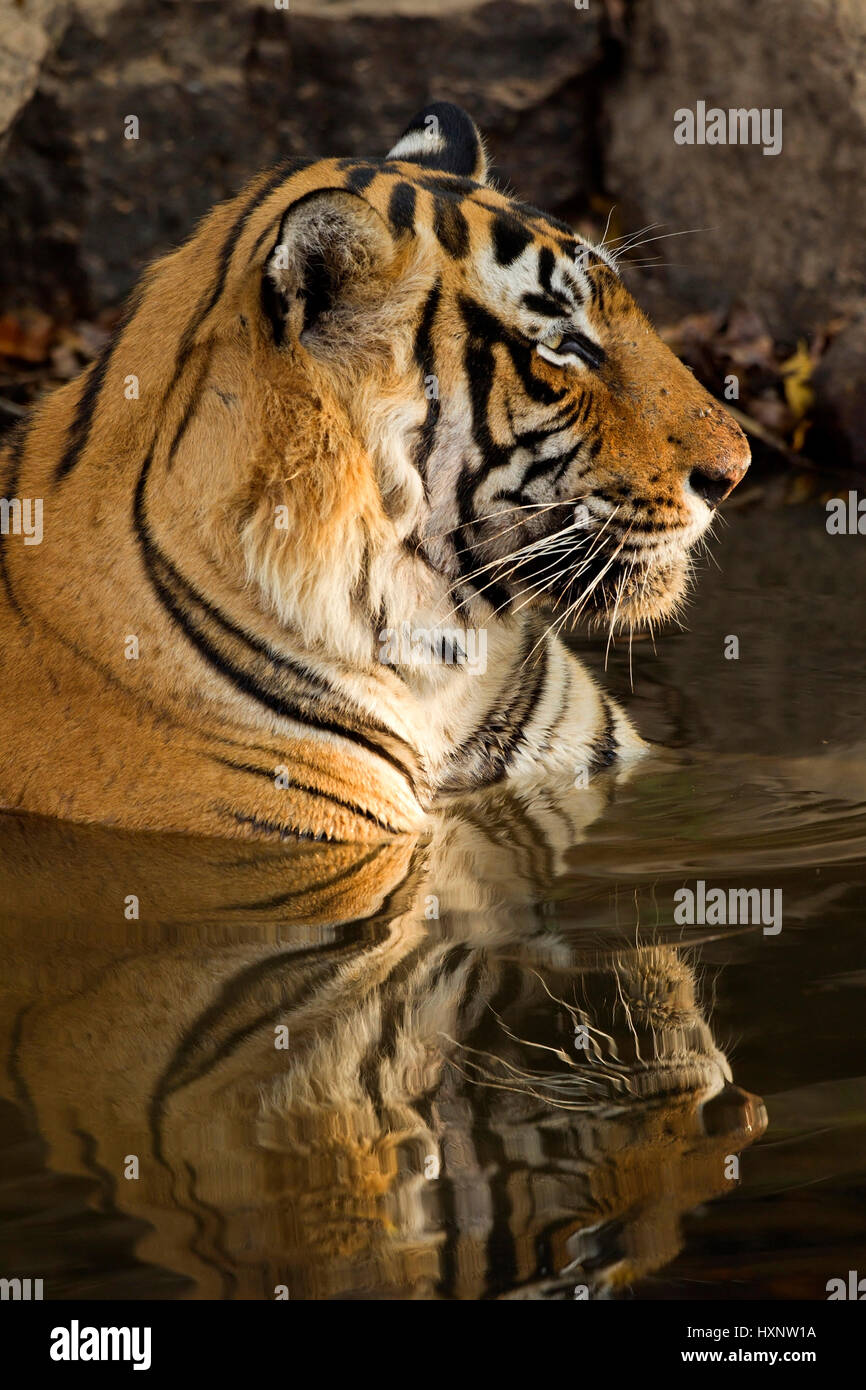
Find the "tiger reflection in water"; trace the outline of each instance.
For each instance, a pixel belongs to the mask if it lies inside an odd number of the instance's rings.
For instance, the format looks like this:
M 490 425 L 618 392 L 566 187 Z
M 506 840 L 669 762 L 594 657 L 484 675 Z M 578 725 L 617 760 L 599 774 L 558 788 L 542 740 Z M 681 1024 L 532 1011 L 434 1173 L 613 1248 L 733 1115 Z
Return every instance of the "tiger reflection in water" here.
M 13 817 L 0 817 L 5 974 L 0 989 L 0 1035 L 8 1096 L 24 1107 L 47 1145 L 52 1171 L 98 1178 L 107 1210 L 138 1219 L 137 1257 L 186 1278 L 181 1294 L 197 1298 L 351 1297 L 442 1298 L 611 1296 L 670 1261 L 681 1247 L 681 1214 L 731 1187 L 726 1162 L 759 1135 L 766 1121 L 760 1101 L 737 1088 L 703 1014 L 688 950 L 668 944 L 635 945 L 600 929 L 599 900 L 575 907 L 566 926 L 540 911 L 606 794 L 603 780 L 579 798 L 494 792 L 442 812 L 432 836 L 361 846 L 302 843 L 295 849 L 131 836 Z M 140 902 L 139 922 L 123 921 L 123 900 L 134 891 Z M 130 1155 L 139 1158 L 137 1181 L 122 1177 Z

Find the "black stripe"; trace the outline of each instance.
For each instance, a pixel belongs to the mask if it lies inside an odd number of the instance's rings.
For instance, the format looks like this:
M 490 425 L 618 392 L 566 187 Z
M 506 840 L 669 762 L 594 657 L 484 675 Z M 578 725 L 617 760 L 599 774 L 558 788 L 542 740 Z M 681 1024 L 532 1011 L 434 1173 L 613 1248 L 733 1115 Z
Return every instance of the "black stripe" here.
M 516 219 L 506 214 L 495 214 L 492 223 L 492 236 L 495 256 L 499 264 L 506 266 L 514 262 L 533 240 L 532 233 Z
M 546 429 L 542 432 L 544 437 L 569 428 L 577 422 L 582 398 L 579 399 L 576 406 L 573 398 L 567 399 L 549 418 Z M 518 436 L 522 439 L 523 435 Z
M 492 1216 L 491 1226 L 485 1244 L 484 1270 L 485 1274 L 485 1296 L 493 1296 L 516 1287 L 518 1272 L 517 1239 L 512 1227 L 513 1198 L 510 1192 L 513 1158 L 502 1137 L 491 1128 L 488 1140 L 491 1149 L 495 1145 L 499 1151 L 493 1160 L 487 1184 L 487 1196 Z
M 485 784 L 490 785 L 504 776 L 514 755 L 525 738 L 526 727 L 542 697 L 548 674 L 549 652 L 546 642 L 539 643 L 537 631 L 533 624 L 527 624 L 519 655 L 503 683 L 496 700 L 487 710 L 482 724 L 461 745 L 449 761 L 455 772 L 443 782 L 443 790 L 458 790 L 462 785 L 461 772 L 477 758 L 482 758 Z M 537 644 L 541 652 L 541 658 L 533 681 L 529 684 L 522 670 Z M 513 693 L 503 703 L 503 694 L 509 690 Z
M 562 421 L 556 420 L 548 426 L 530 430 L 514 432 L 514 449 L 534 450 L 543 442 L 563 432 L 575 422 L 569 417 Z
M 388 218 L 392 226 L 399 232 L 407 231 L 414 234 L 415 226 L 416 191 L 412 185 L 405 182 L 401 182 L 395 185 L 390 197 L 388 211 Z
M 433 968 L 424 984 L 424 994 L 429 995 L 445 977 L 454 975 L 474 953 L 466 944 L 447 948 L 444 959 L 429 938 L 402 959 L 389 976 L 385 986 L 380 992 L 380 1025 L 378 1034 L 365 1053 L 358 1068 L 358 1078 L 379 1117 L 384 1118 L 384 1108 L 381 1080 L 383 1064 L 395 1057 L 401 1025 L 406 1017 L 407 1007 L 406 986 L 413 972 L 420 972 L 424 964 L 424 957 L 435 951 Z M 463 980 L 456 989 L 457 1010 L 466 992 L 467 981 Z
M 247 265 L 251 264 L 260 248 L 267 238 L 271 231 L 275 237 L 282 219 L 283 211 L 282 209 L 279 214 L 269 220 L 261 230 L 255 239 L 252 246 L 247 259 Z
M 470 238 L 469 226 L 464 215 L 457 204 L 437 197 L 434 203 L 434 216 L 433 223 L 435 235 L 448 254 L 454 259 L 463 259 L 469 250 Z
M 568 404 L 554 415 L 548 425 L 534 429 L 514 432 L 514 439 L 512 450 L 522 449 L 533 452 L 537 449 L 539 445 L 573 427 L 577 422 L 580 412 L 580 402 L 576 408 Z M 512 503 L 525 501 L 521 494 L 528 480 L 525 476 L 521 486 L 498 493 L 490 498 L 490 505 L 499 500 L 506 500 Z M 554 457 L 533 461 L 532 468 L 537 464 L 539 473 L 560 461 L 563 456 L 561 454 Z
M 390 833 L 400 833 L 395 827 L 373 813 L 356 803 L 347 801 L 314 785 L 299 781 L 290 775 L 289 781 L 292 788 L 327 801 L 340 808 L 356 815 Z M 211 754 L 212 760 L 236 771 L 264 778 L 274 785 L 275 769 L 263 769 L 252 764 L 239 763 L 216 754 Z
M 282 1017 L 289 1017 L 334 977 L 342 964 L 357 957 L 358 944 L 341 942 L 284 952 L 243 969 L 221 988 L 215 1001 L 202 1012 L 181 1040 L 155 1089 L 151 1104 L 151 1118 L 159 1119 L 168 1097 L 205 1076 L 234 1052 L 251 1035 Z M 372 919 L 359 925 L 367 929 L 370 948 L 381 943 L 387 933 L 387 926 Z M 307 972 L 298 985 L 298 968 L 303 965 Z
M 450 977 L 454 975 L 473 954 L 473 949 L 465 943 L 449 946 L 444 956 L 439 958 L 438 963 L 429 975 L 427 993 L 431 992 Z
M 18 494 L 18 485 L 21 478 L 21 470 L 27 438 L 32 421 L 27 422 L 16 427 L 14 435 L 9 444 L 9 474 L 7 481 L 6 497 L 11 502 Z M 9 570 L 9 563 L 6 553 L 7 536 L 0 532 L 0 580 L 13 613 L 23 622 L 27 623 L 27 618 L 15 595 Z
M 618 753 L 618 746 L 616 738 L 616 724 L 613 709 L 607 697 L 601 693 L 600 698 L 605 718 L 604 730 L 594 740 L 590 757 L 588 770 L 591 775 L 610 765 L 616 760 Z
M 168 452 L 166 470 L 170 471 L 173 465 L 176 454 L 187 430 L 195 415 L 200 404 L 206 379 L 209 371 L 213 348 L 209 343 L 204 355 L 195 380 L 192 386 L 186 407 L 178 424 Z
M 67 439 L 66 447 L 55 472 L 56 481 L 62 481 L 76 466 L 88 443 L 101 391 L 115 353 L 125 331 L 134 317 L 144 297 L 145 282 L 140 282 L 127 302 L 118 324 L 90 370 L 78 401 Z M 224 288 L 232 253 L 249 215 L 288 175 L 304 165 L 304 161 L 290 160 L 279 166 L 261 188 L 249 198 L 233 224 L 224 242 L 218 261 L 218 273 L 211 292 L 200 300 L 199 306 L 183 333 L 176 357 L 174 374 L 164 398 L 164 403 L 173 390 L 191 351 L 199 328 L 220 297 Z
M 562 681 L 560 699 L 556 712 L 550 720 L 543 734 L 535 743 L 536 754 L 539 758 L 549 751 L 553 740 L 554 733 L 559 730 L 560 723 L 572 701 L 573 673 L 571 663 L 565 667 L 565 677 Z M 555 876 L 552 850 L 543 837 L 539 837 L 539 842 L 545 855 L 546 863 L 545 878 Z M 558 806 L 554 806 L 570 837 L 572 829 L 569 819 Z
M 137 312 L 143 297 L 143 284 L 139 284 L 128 300 L 110 337 L 89 370 L 79 397 L 67 438 L 65 449 L 55 471 L 55 481 L 60 482 L 71 472 L 78 462 L 88 443 L 100 394 L 115 352 L 125 331 Z
M 436 197 L 444 198 L 457 202 L 462 202 L 466 197 L 473 196 L 473 201 L 477 201 L 476 196 L 480 186 L 472 180 L 442 173 L 434 174 L 425 173 L 419 176 L 415 181 L 418 187 L 431 193 Z
M 17 426 L 9 445 L 9 470 L 5 495 L 10 501 L 17 496 L 25 447 L 30 426 L 32 421 Z M 11 608 L 19 619 L 26 622 L 26 617 L 15 595 L 8 569 L 8 561 L 6 551 L 7 536 L 0 531 L 0 580 Z
M 604 313 L 606 308 L 605 284 L 617 283 L 617 278 L 609 266 L 594 253 L 589 252 L 585 265 L 591 298 L 598 308 L 600 312 Z
M 415 751 L 389 728 L 363 715 L 363 728 L 353 727 L 335 718 L 325 718 L 315 710 L 330 694 L 345 704 L 345 694 L 329 690 L 319 677 L 300 663 L 272 650 L 266 642 L 242 629 L 214 607 L 188 583 L 156 545 L 150 533 L 146 515 L 145 490 L 153 455 L 148 453 L 140 473 L 134 499 L 133 520 L 148 575 L 159 600 L 207 662 L 236 687 L 273 712 L 302 725 L 346 739 L 387 762 L 405 778 L 414 791 L 418 791 L 413 770 Z M 249 671 L 231 661 L 205 633 L 205 619 L 218 628 L 223 636 L 241 644 L 241 649 L 261 659 L 258 671 Z M 300 681 L 306 688 L 299 698 L 290 699 L 284 694 L 287 682 Z M 385 738 L 392 747 L 384 746 L 364 732 L 365 728 Z M 408 766 L 390 747 L 404 751 L 411 761 Z
M 567 233 L 569 245 L 574 243 L 574 231 L 567 223 L 530 204 L 520 203 L 518 206 L 523 214 L 534 222 L 543 224 L 541 229 Z M 556 237 L 559 243 L 560 238 Z
M 546 317 L 557 318 L 563 318 L 570 310 L 570 306 L 550 296 L 527 292 L 522 295 L 522 303 L 529 309 Z
M 356 167 L 348 173 L 345 185 L 346 189 L 356 194 L 362 193 L 372 182 L 379 172 L 375 167 L 369 166 Z
M 478 485 L 492 470 L 509 462 L 511 449 L 494 442 L 488 420 L 489 403 L 495 377 L 495 362 L 491 344 L 502 336 L 502 329 L 496 320 L 472 301 L 460 299 L 461 307 L 468 332 L 464 358 L 471 405 L 473 438 L 481 456 L 481 469 L 476 473 L 464 462 L 456 489 L 460 527 L 454 538 L 455 556 L 462 579 L 468 584 L 476 562 L 474 551 L 475 521 L 474 494 Z M 508 604 L 508 592 L 497 581 L 488 577 L 484 585 L 484 597 L 496 610 Z
M 551 474 L 555 475 L 549 478 L 549 486 L 554 487 L 577 456 L 583 446 L 583 440 L 579 439 L 568 450 L 551 458 L 541 459 L 531 464 L 523 478 L 520 487 L 521 492 L 527 488 L 535 479 Z
M 539 249 L 538 264 L 538 277 L 543 289 L 550 295 L 555 295 L 552 283 L 552 276 L 556 263 L 555 255 L 549 247 L 544 246 Z
M 521 687 L 517 678 L 524 662 L 528 660 L 537 640 L 537 634 L 531 628 L 526 645 L 526 654 L 522 656 L 520 665 L 515 673 L 517 687 L 510 703 L 501 716 L 501 728 L 495 752 L 494 765 L 498 765 L 498 778 L 504 776 L 515 754 L 526 737 L 526 728 L 543 696 L 547 681 L 549 662 L 549 651 L 546 641 L 541 644 L 537 673 L 531 687 Z
M 249 196 L 231 225 L 223 241 L 217 261 L 217 273 L 210 291 L 201 296 L 198 306 L 183 333 L 176 353 L 174 374 L 163 399 L 163 404 L 172 393 L 192 351 L 199 329 L 219 300 L 224 290 L 234 250 L 250 216 L 276 189 L 279 185 L 309 162 L 288 159 L 274 169 L 264 183 Z
M 483 195 L 483 189 L 479 192 L 476 185 L 476 197 L 474 201 L 488 210 L 496 216 L 505 216 L 526 228 L 533 240 L 540 235 L 551 237 L 556 243 L 563 255 L 571 258 L 576 244 L 573 231 L 552 217 L 529 205 L 520 203 L 513 199 L 509 201 L 507 209 L 488 200 Z M 564 238 L 561 233 L 568 230 L 568 237 Z
M 508 462 L 510 455 L 509 449 L 495 443 L 489 429 L 487 414 L 495 373 L 495 363 L 492 351 L 486 342 L 470 338 L 467 342 L 465 353 L 465 367 L 470 397 L 474 437 L 483 463 L 478 475 L 467 464 L 463 464 L 455 492 L 460 526 L 454 537 L 454 551 L 460 574 L 465 582 L 471 583 L 470 576 L 476 565 L 474 550 L 475 523 L 474 493 L 478 484 L 491 470 Z M 495 608 L 507 601 L 507 592 L 488 577 L 483 595 Z
M 560 264 L 560 274 L 565 287 L 569 290 L 576 305 L 580 305 L 583 301 L 585 297 L 582 289 L 579 283 L 567 265 Z
M 259 900 L 220 903 L 221 916 L 230 912 L 273 911 L 315 894 L 318 898 L 338 887 L 344 887 L 348 880 L 361 874 L 365 868 L 377 858 L 384 846 L 380 841 L 360 858 L 353 861 L 332 875 L 309 884 L 302 882 L 300 887 Z M 248 825 L 265 833 L 278 835 L 281 840 L 316 840 L 311 833 L 286 828 L 277 823 L 254 816 L 247 816 L 223 806 L 222 813 L 237 823 Z M 229 866 L 224 859 L 220 861 L 220 868 L 238 867 L 251 868 L 256 862 L 248 858 Z M 267 870 L 272 871 L 275 863 L 271 858 L 266 861 Z M 349 843 L 356 845 L 357 841 L 345 842 L 334 841 L 325 843 Z
M 427 377 L 436 377 L 436 360 L 433 339 L 433 330 L 438 309 L 441 299 L 441 280 L 437 280 L 427 297 L 416 333 L 414 347 L 414 357 L 424 379 L 425 388 Z M 426 417 L 420 428 L 417 442 L 414 451 L 414 463 L 422 478 L 426 480 L 426 468 L 434 446 L 441 405 L 438 395 L 438 384 L 437 380 L 437 397 L 428 399 Z
M 285 338 L 286 326 L 289 309 L 289 301 L 286 292 L 278 286 L 269 270 L 265 267 L 261 275 L 259 287 L 259 302 L 263 317 L 270 327 L 272 340 L 276 348 L 282 348 Z
M 508 330 L 505 325 L 476 301 L 467 296 L 460 295 L 459 305 L 471 338 L 489 345 L 500 341 L 506 348 L 525 391 L 534 402 L 550 406 L 563 399 L 566 394 L 565 388 L 557 390 L 534 375 L 532 368 L 536 359 L 534 346 L 526 343 Z
M 476 524 L 474 498 L 478 486 L 497 468 L 509 464 L 515 444 L 505 446 L 494 442 L 488 422 L 489 403 L 495 377 L 496 367 L 491 345 L 495 341 L 504 342 L 523 386 L 530 398 L 550 406 L 563 398 L 565 390 L 555 390 L 535 377 L 532 370 L 534 350 L 513 337 L 497 319 L 474 301 L 461 295 L 459 302 L 468 331 L 465 353 L 465 369 L 470 395 L 473 437 L 481 457 L 481 467 L 476 471 L 464 463 L 456 490 L 459 526 L 454 539 L 454 553 L 462 579 L 468 584 L 475 564 L 474 541 Z M 510 593 L 497 580 L 488 578 L 483 586 L 483 596 L 496 609 L 507 608 Z
M 395 990 L 393 978 L 389 977 L 386 985 L 377 992 L 380 1016 L 378 1033 L 373 1037 L 358 1065 L 357 1078 L 359 1085 L 366 1094 L 379 1122 L 385 1121 L 385 1109 L 381 1083 L 381 1067 L 395 1057 L 401 1022 L 405 1019 L 407 999 Z M 411 954 L 410 960 L 419 954 L 418 947 Z
M 251 263 L 271 231 L 275 234 L 284 214 L 285 209 L 281 209 L 279 213 L 268 221 L 255 238 L 247 259 L 247 264 Z M 279 167 L 286 169 L 286 162 L 292 166 L 286 174 L 287 178 L 305 170 L 315 161 L 311 159 L 298 158 L 285 162 Z
M 457 1281 L 460 1265 L 458 1256 L 461 1233 L 461 1223 L 458 1212 L 454 1179 L 440 1175 L 441 1206 L 446 1239 L 440 1254 L 441 1281 L 438 1290 L 446 1297 L 455 1297 L 457 1290 Z M 525 987 L 525 974 L 519 965 L 507 961 L 502 970 L 497 990 L 489 1000 L 478 1025 L 466 1035 L 457 1034 L 464 1046 L 475 1047 L 484 1052 L 490 1053 L 489 1020 L 503 1017 L 507 1009 L 521 994 Z M 487 1119 L 483 1108 L 474 1096 L 468 1107 L 473 1118 L 468 1137 L 478 1155 L 489 1155 L 490 1146 Z M 500 1152 L 497 1156 L 500 1169 L 511 1172 L 513 1158 Z M 478 1091 L 469 1078 L 464 1078 L 457 1094 Z M 484 1272 L 489 1287 L 490 1271 L 488 1266 Z M 498 1048 L 501 1041 L 500 1031 L 493 1046 Z

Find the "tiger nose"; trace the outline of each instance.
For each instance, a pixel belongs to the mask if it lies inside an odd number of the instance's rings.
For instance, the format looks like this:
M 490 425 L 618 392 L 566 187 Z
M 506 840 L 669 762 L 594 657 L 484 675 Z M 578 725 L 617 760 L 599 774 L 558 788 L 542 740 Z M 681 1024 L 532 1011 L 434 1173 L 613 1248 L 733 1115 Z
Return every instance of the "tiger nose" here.
M 761 1098 L 729 1082 L 721 1092 L 704 1104 L 701 1110 L 701 1117 L 705 1134 L 709 1137 L 740 1132 L 759 1137 L 767 1127 L 767 1111 Z
M 717 463 L 708 463 L 692 469 L 688 479 L 691 489 L 712 509 L 716 508 L 740 482 L 745 475 L 750 463 L 750 452 L 744 439 L 742 445 L 734 449 Z

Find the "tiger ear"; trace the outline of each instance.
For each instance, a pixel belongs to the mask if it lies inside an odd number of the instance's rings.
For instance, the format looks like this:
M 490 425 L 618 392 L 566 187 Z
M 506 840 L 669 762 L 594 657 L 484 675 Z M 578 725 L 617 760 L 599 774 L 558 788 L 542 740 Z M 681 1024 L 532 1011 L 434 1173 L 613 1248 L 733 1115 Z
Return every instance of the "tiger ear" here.
M 361 299 L 367 300 L 378 269 L 385 267 L 393 255 L 393 241 L 381 216 L 361 197 L 342 189 L 315 189 L 294 203 L 284 212 L 276 242 L 265 260 L 261 284 L 261 305 L 278 347 L 288 339 L 299 339 L 311 347 L 334 327 L 342 309 L 353 310 Z
M 415 163 L 429 169 L 434 169 L 469 178 L 479 183 L 485 183 L 488 169 L 482 138 L 475 124 L 463 109 L 448 102 L 437 102 L 426 107 L 415 116 L 397 143 L 388 154 L 389 159 Z

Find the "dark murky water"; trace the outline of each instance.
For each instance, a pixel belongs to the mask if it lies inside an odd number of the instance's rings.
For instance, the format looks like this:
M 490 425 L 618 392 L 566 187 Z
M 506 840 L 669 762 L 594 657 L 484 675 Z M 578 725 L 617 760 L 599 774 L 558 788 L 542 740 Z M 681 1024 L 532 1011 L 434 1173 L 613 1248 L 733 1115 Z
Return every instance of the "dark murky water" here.
M 667 746 L 627 781 L 601 780 L 582 793 L 552 786 L 523 801 L 498 794 L 450 808 L 426 843 L 296 849 L 118 834 L 0 816 L 0 1276 L 43 1278 L 47 1297 L 271 1298 L 284 1285 L 291 1297 L 574 1297 L 574 1292 L 644 1298 L 826 1298 L 826 1280 L 866 1269 L 866 923 L 866 757 L 862 538 L 827 537 L 820 507 L 732 515 L 689 612 L 690 631 L 634 644 L 634 696 L 628 693 L 628 653 L 614 651 L 605 680 L 626 699 L 643 731 Z M 782 891 L 782 928 L 677 923 L 674 893 L 701 879 L 710 887 Z M 123 916 L 129 894 L 139 898 L 139 921 Z M 739 637 L 739 661 L 723 656 L 730 635 Z

